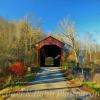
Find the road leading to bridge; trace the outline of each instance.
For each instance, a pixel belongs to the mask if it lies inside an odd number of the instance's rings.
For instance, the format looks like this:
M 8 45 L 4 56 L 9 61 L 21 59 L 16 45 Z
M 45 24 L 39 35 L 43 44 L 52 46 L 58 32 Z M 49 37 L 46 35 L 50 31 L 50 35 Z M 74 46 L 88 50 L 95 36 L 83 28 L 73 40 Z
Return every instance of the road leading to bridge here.
M 76 98 L 81 98 L 83 99 L 81 100 L 86 100 L 88 93 L 79 89 L 80 88 L 68 88 L 67 83 L 66 85 L 66 80 L 63 76 L 63 72 L 62 74 L 60 67 L 41 67 L 41 71 L 38 74 L 35 80 L 29 84 L 29 85 L 22 89 L 20 93 L 18 93 L 12 94 L 10 98 L 7 99 L 10 100 L 70 100 L 68 99 L 72 100 L 76 100 Z M 85 96 L 85 99 L 84 98 Z

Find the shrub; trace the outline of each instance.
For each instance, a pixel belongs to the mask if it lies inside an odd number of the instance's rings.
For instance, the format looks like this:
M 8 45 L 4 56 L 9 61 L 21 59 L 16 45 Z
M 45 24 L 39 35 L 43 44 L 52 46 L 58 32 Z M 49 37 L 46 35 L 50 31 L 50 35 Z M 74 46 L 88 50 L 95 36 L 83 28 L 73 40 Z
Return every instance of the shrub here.
M 76 67 L 76 63 L 64 63 L 63 65 L 65 70 L 69 69 L 69 66 L 71 68 L 75 68 Z
M 36 73 L 30 73 L 32 74 L 28 74 L 24 77 L 26 81 L 30 81 L 29 82 L 34 80 L 36 76 Z
M 4 100 L 4 98 L 0 96 L 0 100 Z
M 25 71 L 25 67 L 23 63 L 18 61 L 19 62 L 14 63 L 16 64 L 11 64 L 9 68 L 9 71 L 13 74 L 18 75 L 16 76 L 20 76 L 24 75 Z
M 0 76 L 1 78 L 4 74 L 4 72 L 3 68 L 0 68 Z

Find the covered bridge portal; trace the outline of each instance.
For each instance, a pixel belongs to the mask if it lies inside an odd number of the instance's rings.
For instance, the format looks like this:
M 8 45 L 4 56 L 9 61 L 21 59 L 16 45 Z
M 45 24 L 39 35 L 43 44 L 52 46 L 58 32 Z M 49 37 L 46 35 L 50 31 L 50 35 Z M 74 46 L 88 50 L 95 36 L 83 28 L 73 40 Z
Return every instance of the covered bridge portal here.
M 64 47 L 64 43 L 58 40 L 51 36 L 48 37 L 44 39 L 45 40 L 40 41 L 37 43 L 35 45 L 37 49 L 37 62 L 38 66 L 57 66 L 55 67 L 60 66 L 61 66 L 63 61 L 63 55 Z M 48 64 L 50 65 L 46 65 L 46 61 L 48 61 L 46 59 L 48 58 L 52 58 L 52 62 L 50 63 Z

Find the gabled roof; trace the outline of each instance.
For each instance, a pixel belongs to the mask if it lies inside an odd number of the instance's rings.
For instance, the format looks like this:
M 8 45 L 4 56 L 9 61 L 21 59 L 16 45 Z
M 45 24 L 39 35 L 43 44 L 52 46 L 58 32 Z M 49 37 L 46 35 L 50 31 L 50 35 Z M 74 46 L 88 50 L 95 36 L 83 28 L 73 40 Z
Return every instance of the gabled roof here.
M 47 37 L 43 39 L 36 43 L 37 44 L 43 41 L 49 39 L 47 38 L 51 38 L 55 39 L 55 40 L 60 42 L 64 45 L 65 44 L 61 41 L 57 39 L 50 35 L 50 36 Z
M 41 48 L 43 45 L 50 45 L 50 44 L 59 46 L 59 47 L 63 48 L 65 44 L 61 41 L 51 36 L 49 36 L 44 39 L 36 43 L 35 46 L 37 47 L 38 44 Z

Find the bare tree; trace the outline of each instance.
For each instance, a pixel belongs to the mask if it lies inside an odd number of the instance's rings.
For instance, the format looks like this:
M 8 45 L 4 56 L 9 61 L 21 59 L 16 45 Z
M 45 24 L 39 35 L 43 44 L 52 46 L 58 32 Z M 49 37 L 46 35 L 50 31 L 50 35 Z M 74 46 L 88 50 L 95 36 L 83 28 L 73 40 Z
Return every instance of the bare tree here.
M 58 27 L 58 31 L 57 29 L 56 34 L 60 34 L 57 36 L 62 39 L 65 43 L 70 44 L 70 45 L 72 48 L 75 55 L 75 59 L 78 64 L 79 49 L 79 44 L 76 32 L 76 28 L 75 28 L 74 24 L 69 18 L 65 17 L 62 21 L 61 20 Z
M 91 62 L 92 62 L 93 58 L 92 60 L 92 55 L 95 51 L 96 53 L 95 45 L 94 44 L 93 37 L 92 36 L 94 35 L 88 32 L 87 31 L 84 35 L 84 41 L 85 39 L 84 43 L 84 47 L 86 52 L 85 56 L 86 54 L 86 58 L 88 54 L 89 56 L 89 57 L 88 61 Z

